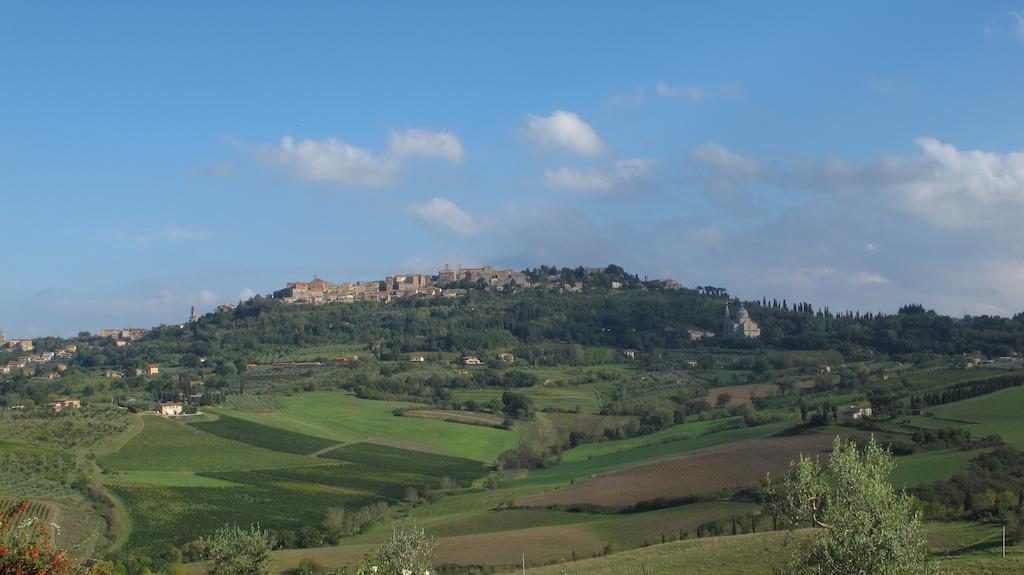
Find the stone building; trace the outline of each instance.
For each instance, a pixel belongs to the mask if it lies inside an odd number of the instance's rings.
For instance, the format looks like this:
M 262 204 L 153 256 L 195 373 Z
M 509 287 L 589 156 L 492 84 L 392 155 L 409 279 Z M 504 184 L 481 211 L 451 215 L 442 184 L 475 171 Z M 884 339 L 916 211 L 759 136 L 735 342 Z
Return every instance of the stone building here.
M 740 338 L 744 337 L 757 338 L 761 336 L 761 330 L 759 326 L 755 321 L 751 319 L 749 313 L 741 303 L 734 316 L 730 315 L 729 307 L 726 303 L 723 319 L 723 326 L 722 333 L 723 337 L 735 337 Z

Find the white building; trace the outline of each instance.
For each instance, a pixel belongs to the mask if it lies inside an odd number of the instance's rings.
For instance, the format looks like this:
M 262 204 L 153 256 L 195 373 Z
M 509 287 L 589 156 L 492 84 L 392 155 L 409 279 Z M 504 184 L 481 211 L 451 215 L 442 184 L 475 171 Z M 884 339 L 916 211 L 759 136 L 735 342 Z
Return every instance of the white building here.
M 761 330 L 759 326 L 755 321 L 751 319 L 749 313 L 742 304 L 737 310 L 735 316 L 730 316 L 729 307 L 726 303 L 723 321 L 723 336 L 740 338 L 744 337 L 757 338 L 761 336 Z
M 161 416 L 177 416 L 181 415 L 183 409 L 182 404 L 178 403 L 161 403 L 158 408 L 158 411 Z

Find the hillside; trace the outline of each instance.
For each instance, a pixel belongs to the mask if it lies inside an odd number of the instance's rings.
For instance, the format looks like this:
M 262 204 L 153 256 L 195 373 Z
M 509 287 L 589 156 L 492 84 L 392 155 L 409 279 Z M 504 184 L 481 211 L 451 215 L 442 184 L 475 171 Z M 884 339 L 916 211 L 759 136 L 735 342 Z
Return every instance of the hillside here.
M 8 472 L 0 496 L 29 498 L 43 509 L 90 507 L 82 526 L 68 536 L 94 545 L 96 555 L 116 559 L 128 574 L 168 571 L 201 558 L 201 539 L 226 523 L 259 523 L 276 537 L 281 570 L 309 557 L 334 568 L 349 563 L 411 519 L 439 538 L 438 565 L 445 572 L 510 570 L 525 558 L 531 567 L 575 558 L 582 572 L 617 570 L 643 556 L 644 569 L 671 569 L 681 557 L 706 557 L 707 566 L 757 550 L 778 553 L 775 519 L 763 513 L 760 481 L 766 472 L 777 474 L 803 453 L 823 456 L 836 434 L 861 442 L 874 434 L 898 455 L 893 484 L 919 495 L 928 519 L 951 521 L 930 526 L 945 549 L 1020 513 L 1020 498 L 1001 495 L 1024 486 L 1016 475 L 984 469 L 1016 469 L 1022 440 L 1012 423 L 1024 389 L 1020 368 L 1021 319 L 943 317 L 911 305 L 894 315 L 840 314 L 782 302 L 742 302 L 762 333 L 756 338 L 712 337 L 730 300 L 721 288 L 681 289 L 637 280 L 618 289 L 590 284 L 583 291 L 470 289 L 464 297 L 307 305 L 257 298 L 182 326 L 158 327 L 137 340 L 84 336 L 73 340 L 38 340 L 39 349 L 76 349 L 57 379 L 16 373 L 2 378 L 1 463 Z M 156 402 L 182 404 L 179 417 L 158 417 Z M 54 413 L 47 404 L 62 395 L 83 401 Z

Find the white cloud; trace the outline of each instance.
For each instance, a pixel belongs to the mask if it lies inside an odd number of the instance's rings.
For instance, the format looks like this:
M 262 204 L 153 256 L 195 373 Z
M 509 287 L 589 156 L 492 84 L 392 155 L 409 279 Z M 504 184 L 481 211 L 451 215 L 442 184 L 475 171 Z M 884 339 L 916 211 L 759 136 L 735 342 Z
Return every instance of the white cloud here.
M 410 128 L 392 132 L 390 142 L 390 153 L 398 158 L 409 157 L 422 157 L 444 159 L 458 164 L 464 159 L 464 149 L 458 137 L 453 133 L 446 131 L 433 131 Z
M 627 159 L 613 162 L 609 167 L 592 168 L 583 170 L 564 166 L 554 170 L 545 170 L 544 175 L 545 185 L 550 188 L 579 193 L 605 193 L 615 191 L 631 191 L 649 176 L 653 167 L 653 161 L 645 159 Z
M 858 286 L 877 285 L 886 285 L 890 283 L 888 279 L 880 273 L 860 271 L 855 273 L 851 278 L 852 283 Z
M 864 245 L 865 250 L 869 252 L 873 252 L 877 251 L 877 247 L 874 243 L 869 242 Z
M 696 148 L 689 153 L 690 159 L 703 166 L 725 175 L 744 180 L 755 177 L 764 172 L 765 168 L 760 162 L 755 159 L 734 153 L 717 143 L 710 142 Z
M 906 210 L 938 226 L 952 228 L 986 227 L 1008 215 L 1016 218 L 1024 209 L 1024 151 L 1002 154 L 979 150 L 961 150 L 932 138 L 919 138 L 916 143 L 923 149 L 923 156 L 914 158 L 890 159 L 889 162 L 905 164 L 915 170 L 902 170 L 903 174 L 918 172 L 912 176 L 885 183 L 889 190 Z
M 1010 14 L 1013 19 L 1013 28 L 1011 34 L 1013 37 L 1024 42 L 1024 16 L 1018 12 L 1011 12 Z
M 398 166 L 394 160 L 377 156 L 368 151 L 334 138 L 319 140 L 306 139 L 297 142 L 292 138 L 287 136 L 282 138 L 277 146 L 263 146 L 256 150 L 257 157 L 266 162 L 276 164 L 286 168 L 299 178 L 314 181 L 325 181 L 345 186 L 371 187 L 373 188 L 391 186 L 397 178 Z
M 576 114 L 568 111 L 557 110 L 548 116 L 541 116 L 532 114 L 528 116 L 528 126 L 524 133 L 525 138 L 543 147 L 560 148 L 578 154 L 586 156 L 600 155 L 608 152 L 608 147 L 593 128 Z
M 237 295 L 237 300 L 242 301 L 247 301 L 252 298 L 259 294 L 251 288 L 246 287 L 241 290 Z
M 609 191 L 612 187 L 612 179 L 607 173 L 598 169 L 581 170 L 567 167 L 561 167 L 555 170 L 544 170 L 544 182 L 547 187 L 571 191 Z
M 346 187 L 380 188 L 392 186 L 397 182 L 403 160 L 412 157 L 423 157 L 447 160 L 458 164 L 464 158 L 464 149 L 458 137 L 451 133 L 409 128 L 392 132 L 387 152 L 378 154 L 332 137 L 319 140 L 308 139 L 296 140 L 289 136 L 283 137 L 278 144 L 261 146 L 252 150 L 256 158 L 266 163 L 283 167 L 301 180 L 328 182 Z M 247 148 L 246 144 L 232 141 L 237 146 Z
M 917 217 L 937 227 L 949 229 L 989 228 L 995 223 L 1017 226 L 1016 217 L 1024 211 L 1024 151 L 1001 153 L 979 150 L 962 150 L 932 138 L 919 138 L 915 141 L 922 153 L 910 156 L 888 156 L 864 163 L 851 162 L 840 158 L 806 159 L 786 163 L 764 164 L 755 159 L 736 154 L 715 143 L 705 144 L 690 153 L 691 162 L 709 174 L 707 182 L 708 187 L 736 187 L 753 183 L 820 192 L 863 194 L 875 193 L 889 206 Z
M 407 208 L 407 214 L 413 219 L 429 227 L 452 232 L 459 235 L 466 236 L 475 235 L 479 230 L 479 225 L 473 217 L 450 200 L 443 198 L 433 198 L 427 202 L 410 204 Z
M 694 86 L 679 88 L 673 87 L 662 81 L 656 83 L 655 91 L 658 96 L 669 98 L 685 98 L 695 102 L 701 101 L 705 96 L 704 92 L 700 89 Z

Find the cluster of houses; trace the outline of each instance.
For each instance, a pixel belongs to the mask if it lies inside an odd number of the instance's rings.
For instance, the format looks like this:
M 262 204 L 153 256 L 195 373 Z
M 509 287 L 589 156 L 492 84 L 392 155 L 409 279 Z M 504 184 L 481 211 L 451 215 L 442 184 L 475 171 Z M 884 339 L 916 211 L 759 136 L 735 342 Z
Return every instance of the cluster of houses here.
M 81 407 L 81 401 L 75 398 L 65 397 L 56 400 L 50 403 L 50 408 L 52 412 L 59 413 L 67 409 L 76 409 Z
M 133 375 L 137 377 L 158 375 L 160 373 L 159 366 L 151 364 L 143 368 L 135 368 L 133 371 Z M 124 371 L 107 369 L 102 372 L 102 376 L 109 379 L 122 379 L 125 375 Z
M 49 379 L 56 379 L 60 377 L 60 373 L 68 370 L 68 364 L 56 360 L 70 360 L 76 352 L 78 348 L 76 344 L 69 344 L 57 350 L 45 352 L 24 356 L 11 360 L 0 366 L 0 374 L 6 375 L 18 373 L 29 376 L 37 373 L 42 366 L 56 361 L 55 370 L 47 373 L 45 377 Z M 32 340 L 10 340 L 5 344 L 8 348 L 29 351 L 33 350 Z M 6 345 L 15 341 L 16 345 Z M 29 345 L 25 346 L 26 341 Z
M 452 286 L 464 282 L 476 284 L 481 283 L 498 292 L 513 286 L 530 287 L 525 273 L 509 269 L 496 269 L 491 266 L 452 269 L 446 265 L 437 275 L 419 274 L 409 274 L 389 276 L 382 280 L 334 283 L 315 277 L 310 281 L 289 282 L 285 288 L 274 292 L 273 297 L 289 303 L 306 303 L 319 304 L 333 302 L 373 301 L 387 303 L 397 299 L 417 296 L 426 297 L 454 297 L 466 294 L 468 290 Z
M 123 328 L 109 328 L 99 330 L 99 336 L 104 337 L 113 338 L 122 341 L 134 341 L 140 339 L 152 331 L 150 328 L 141 328 L 125 327 Z

